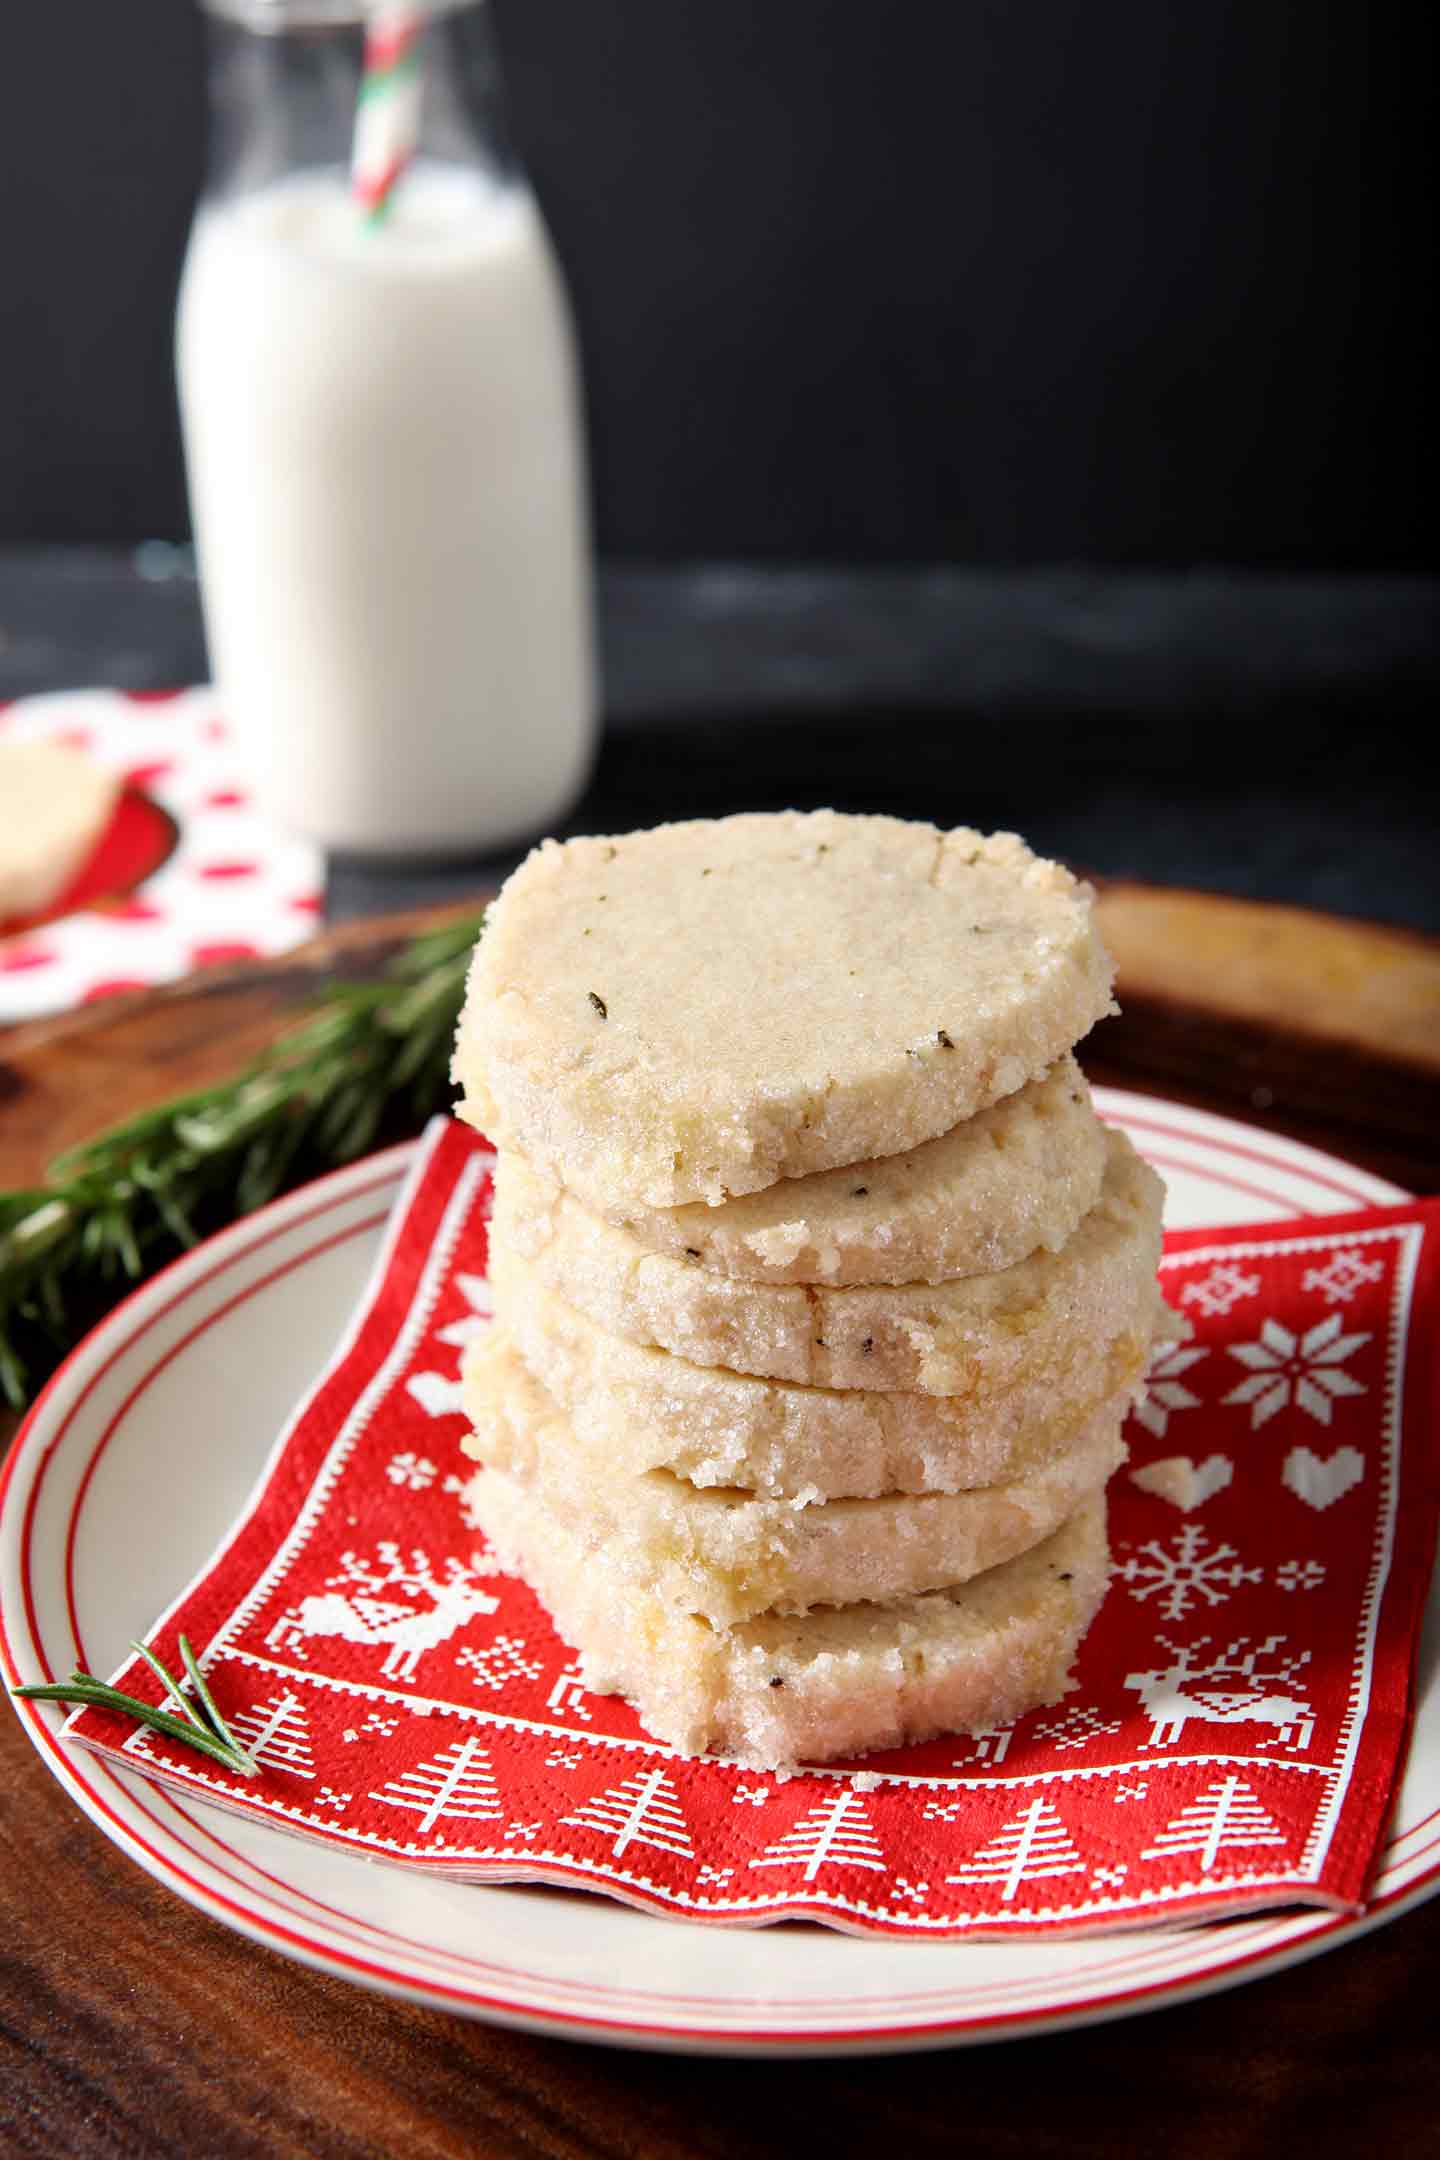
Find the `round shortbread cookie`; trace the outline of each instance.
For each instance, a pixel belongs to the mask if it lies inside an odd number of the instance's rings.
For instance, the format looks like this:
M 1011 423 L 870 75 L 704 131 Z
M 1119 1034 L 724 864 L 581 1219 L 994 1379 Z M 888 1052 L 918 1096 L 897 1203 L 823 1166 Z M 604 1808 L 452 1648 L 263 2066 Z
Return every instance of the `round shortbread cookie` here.
M 741 1282 L 691 1262 L 652 1252 L 546 1180 L 536 1180 L 518 1155 L 502 1155 L 496 1166 L 491 1249 L 527 1258 L 546 1285 L 608 1330 L 701 1364 L 818 1386 L 973 1396 L 1043 1378 L 1061 1398 L 1093 1399 L 1094 1363 L 1117 1335 L 1150 1332 L 1160 1249 L 1163 1185 L 1119 1131 L 1110 1129 L 1102 1195 L 1058 1253 L 1040 1252 L 1004 1271 L 939 1284 L 844 1288 Z
M 504 1567 L 521 1576 L 546 1606 L 560 1635 L 580 1654 L 583 1682 L 598 1693 L 626 1693 L 650 1734 L 683 1754 L 720 1753 L 771 1771 L 858 1756 L 949 1732 L 982 1732 L 1061 1698 L 1079 1643 L 1105 1596 L 1109 1565 L 1103 1498 L 1091 1501 L 1041 1545 L 961 1586 L 886 1603 L 822 1609 L 796 1617 L 764 1616 L 718 1630 L 636 1586 L 610 1558 L 554 1518 L 535 1494 L 499 1472 L 481 1469 L 465 1488 L 465 1509 Z
M 120 775 L 95 762 L 86 752 L 60 740 L 0 741 L 0 923 L 46 910 L 61 896 L 96 847 L 111 818 L 123 787 Z
M 647 1247 L 743 1280 L 854 1286 L 930 1283 L 1007 1268 L 1041 1248 L 1058 1249 L 1100 1197 L 1106 1142 L 1080 1068 L 1067 1054 L 1050 1073 L 908 1153 L 783 1181 L 712 1207 L 697 1203 L 674 1209 L 608 1209 L 603 1212 Z
M 672 1605 L 722 1627 L 765 1613 L 788 1614 L 910 1595 L 963 1583 L 1041 1542 L 1101 1488 L 1126 1457 L 1120 1433 L 1129 1397 L 1113 1402 L 1040 1467 L 1003 1484 L 952 1494 L 906 1494 L 799 1506 L 726 1488 L 701 1489 L 665 1470 L 617 1478 L 611 1450 L 568 1420 L 498 1330 L 472 1368 L 467 1404 L 476 1418 L 474 1435 L 461 1446 L 475 1459 L 533 1488 L 543 1507 L 585 1542 L 600 1541 L 619 1568 Z
M 888 1494 L 962 1491 L 1024 1475 L 1055 1453 L 1114 1396 L 1139 1390 L 1155 1332 L 1163 1332 L 1169 1315 L 1156 1292 L 1145 1324 L 1094 1347 L 1088 1394 L 1058 1395 L 1045 1375 L 967 1397 L 798 1386 L 693 1363 L 608 1333 L 543 1286 L 526 1262 L 495 1252 L 491 1272 L 496 1313 L 526 1363 L 589 1443 L 605 1450 L 619 1475 L 665 1468 L 699 1486 L 732 1486 L 801 1503 Z M 483 1336 L 461 1365 L 465 1407 L 475 1415 L 470 1365 L 483 1354 Z
M 503 887 L 477 948 L 454 1058 L 465 1116 L 600 1208 L 716 1203 L 798 1175 L 901 1153 L 940 1134 L 1044 1072 L 1111 1008 L 1111 969 L 1091 916 L 1089 889 L 1014 837 L 821 810 L 673 824 L 616 838 L 544 842 Z

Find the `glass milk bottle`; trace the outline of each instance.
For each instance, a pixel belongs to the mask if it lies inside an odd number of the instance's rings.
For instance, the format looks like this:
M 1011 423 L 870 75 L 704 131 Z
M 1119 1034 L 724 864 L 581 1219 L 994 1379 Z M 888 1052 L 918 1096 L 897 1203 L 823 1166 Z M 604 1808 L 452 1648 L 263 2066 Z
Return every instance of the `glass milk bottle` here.
M 208 0 L 213 168 L 191 235 L 178 305 L 177 360 L 187 469 L 212 670 L 261 802 L 281 821 L 335 849 L 401 855 L 473 852 L 547 828 L 571 805 L 586 778 L 595 732 L 588 547 L 575 355 L 565 296 L 535 200 L 505 141 L 485 0 L 376 11 L 365 21 L 353 0 Z

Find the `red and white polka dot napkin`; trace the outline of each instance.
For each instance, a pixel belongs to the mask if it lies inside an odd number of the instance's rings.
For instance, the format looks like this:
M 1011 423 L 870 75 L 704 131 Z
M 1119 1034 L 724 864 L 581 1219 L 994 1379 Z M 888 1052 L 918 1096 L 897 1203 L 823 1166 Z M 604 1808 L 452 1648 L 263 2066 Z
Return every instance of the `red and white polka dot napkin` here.
M 1437 1516 L 1436 1305 L 1440 1290 L 1440 1201 L 1170 1238 L 1161 1270 L 1167 1295 L 1196 1332 L 1162 1358 L 1128 1434 L 1132 1461 L 1112 1485 L 1113 1582 L 1063 1701 L 1005 1726 L 782 1778 L 712 1759 L 685 1760 L 651 1739 L 622 1699 L 589 1692 L 574 1656 L 525 1585 L 499 1572 L 465 1513 L 457 1368 L 463 1344 L 486 1323 L 490 1152 L 471 1132 L 439 1122 L 427 1137 L 374 1286 L 344 1345 L 281 1441 L 249 1509 L 212 1564 L 148 1638 L 173 1672 L 181 1630 L 194 1642 L 219 1701 L 264 1767 L 247 1783 L 125 1721 L 84 1710 L 67 1729 L 89 1745 L 254 1819 L 415 1869 L 482 1881 L 539 1880 L 732 1927 L 798 1916 L 859 1932 L 923 1939 L 1110 1928 L 1228 1916 L 1275 1904 L 1362 1907 L 1406 1750 L 1417 1634 L 1430 1580 Z M 156 1701 L 159 1686 L 137 1658 L 117 1676 L 122 1688 Z
M 313 934 L 322 908 L 323 866 L 318 849 L 280 831 L 258 812 L 241 779 L 224 716 L 212 689 L 198 688 L 160 696 L 93 690 L 28 698 L 0 708 L 0 742 L 62 741 L 82 750 L 125 780 L 115 816 L 70 888 L 40 922 L 0 924 L 0 1025 L 57 1012 L 115 992 L 169 982 L 210 964 L 281 953 Z

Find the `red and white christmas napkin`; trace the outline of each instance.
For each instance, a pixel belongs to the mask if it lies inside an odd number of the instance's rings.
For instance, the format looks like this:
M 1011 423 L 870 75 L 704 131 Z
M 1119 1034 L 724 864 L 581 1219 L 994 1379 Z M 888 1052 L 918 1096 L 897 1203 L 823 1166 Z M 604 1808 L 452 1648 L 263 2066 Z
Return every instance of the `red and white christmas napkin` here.
M 1002 1727 L 780 1779 L 713 1759 L 685 1760 L 649 1738 L 623 1700 L 589 1693 L 572 1654 L 526 1587 L 498 1571 L 464 1514 L 458 1357 L 490 1311 L 485 1267 L 492 1154 L 464 1127 L 439 1122 L 426 1137 L 373 1286 L 345 1344 L 280 1441 L 247 1513 L 209 1568 L 149 1638 L 173 1671 L 183 1630 L 265 1773 L 251 1784 L 124 1722 L 85 1710 L 68 1728 L 86 1743 L 259 1820 L 402 1865 L 480 1881 L 542 1880 L 730 1926 L 801 1916 L 857 1931 L 932 1938 L 1168 1923 L 1294 1902 L 1361 1906 L 1407 1744 L 1415 1642 L 1430 1580 L 1437 1519 L 1436 1316 L 1440 1202 L 1170 1237 L 1162 1266 L 1166 1294 L 1195 1332 L 1161 1357 L 1128 1435 L 1132 1459 L 1112 1486 L 1113 1581 L 1063 1702 Z M 158 1685 L 137 1658 L 117 1676 L 125 1690 L 158 1700 Z
M 161 695 L 89 690 L 26 698 L 0 708 L 0 742 L 62 742 L 82 751 L 124 782 L 112 817 L 68 889 L 39 922 L 0 924 L 0 1025 L 61 1011 L 103 996 L 175 980 L 203 966 L 281 953 L 314 934 L 322 907 L 323 863 L 313 845 L 282 832 L 258 811 L 243 779 L 225 718 L 212 689 L 197 688 Z

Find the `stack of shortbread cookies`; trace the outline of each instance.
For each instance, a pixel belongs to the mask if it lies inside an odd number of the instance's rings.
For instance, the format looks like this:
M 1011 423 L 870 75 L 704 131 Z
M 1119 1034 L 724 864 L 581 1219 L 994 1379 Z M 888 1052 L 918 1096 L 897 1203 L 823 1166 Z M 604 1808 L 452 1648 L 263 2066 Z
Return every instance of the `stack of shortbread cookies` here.
M 1156 1285 L 1162 1186 L 1122 1137 L 1099 1124 L 1070 1048 L 1111 1007 L 1111 974 L 1083 886 L 1014 837 L 824 812 L 748 815 L 539 847 L 503 889 L 480 941 L 456 1050 L 463 1112 L 498 1148 L 490 1253 L 496 1324 L 465 1360 L 472 1510 L 502 1558 L 538 1592 L 596 1690 L 625 1692 L 652 1734 L 686 1752 L 714 1750 L 769 1769 L 851 1755 L 948 1730 L 980 1730 L 1057 1697 L 1107 1581 L 1104 1485 L 1123 1458 L 1121 1426 L 1164 1318 Z

